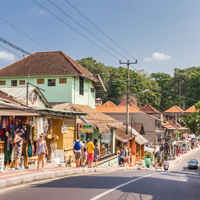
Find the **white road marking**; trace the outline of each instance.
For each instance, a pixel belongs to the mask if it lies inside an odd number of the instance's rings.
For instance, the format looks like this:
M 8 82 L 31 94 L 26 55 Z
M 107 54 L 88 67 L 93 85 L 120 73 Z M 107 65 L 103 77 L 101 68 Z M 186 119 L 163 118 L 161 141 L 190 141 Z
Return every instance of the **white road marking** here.
M 100 194 L 96 196 L 89 200 L 96 200 L 108 194 L 109 193 L 113 192 L 115 190 L 131 183 L 147 177 L 152 176 L 156 174 L 159 174 L 164 172 L 159 172 L 161 173 L 155 173 L 143 176 L 136 179 L 134 179 L 125 183 L 115 187 L 109 190 L 107 190 L 107 191 Z

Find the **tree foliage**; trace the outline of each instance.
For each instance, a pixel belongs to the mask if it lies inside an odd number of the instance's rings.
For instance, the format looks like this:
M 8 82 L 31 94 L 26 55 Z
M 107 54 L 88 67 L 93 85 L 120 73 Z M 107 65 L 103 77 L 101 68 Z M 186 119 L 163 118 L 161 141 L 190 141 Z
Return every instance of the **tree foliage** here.
M 139 108 L 147 103 L 147 102 L 160 111 L 163 112 L 174 105 L 181 107 L 186 109 L 192 105 L 196 102 L 190 99 L 200 99 L 200 67 L 191 67 L 186 69 L 181 69 L 175 68 L 173 77 L 169 74 L 162 72 L 155 73 L 149 74 L 144 71 L 138 71 L 130 70 L 129 74 L 130 76 L 130 96 L 136 97 Z M 126 67 L 122 67 L 116 68 L 111 66 L 107 66 L 104 64 L 95 60 L 91 57 L 87 58 L 84 58 L 76 61 L 92 73 L 95 74 L 99 74 L 101 77 L 108 92 L 102 93 L 97 93 L 96 96 L 102 98 L 103 102 L 105 102 L 109 100 L 118 105 L 124 97 L 126 93 L 127 89 L 127 71 Z M 151 91 L 148 93 L 139 93 L 147 89 Z M 182 97 L 192 98 L 188 99 Z M 181 93 L 181 97 L 179 96 Z

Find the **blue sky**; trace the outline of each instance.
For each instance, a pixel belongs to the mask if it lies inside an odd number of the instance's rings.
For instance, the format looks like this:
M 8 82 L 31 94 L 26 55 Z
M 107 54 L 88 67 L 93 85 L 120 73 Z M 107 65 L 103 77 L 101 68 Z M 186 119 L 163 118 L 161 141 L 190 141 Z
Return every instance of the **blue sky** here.
M 104 51 L 68 27 L 43 9 L 32 0 L 0 0 L 0 17 L 10 23 L 48 49 L 52 51 L 61 50 L 75 60 L 87 57 L 91 57 L 109 66 L 120 67 L 119 60 L 126 61 L 126 60 L 135 61 L 133 57 L 138 60 L 143 68 L 149 73 L 156 72 L 164 72 L 172 74 L 175 67 L 180 68 L 185 68 L 195 66 L 200 66 L 200 42 L 199 38 L 200 26 L 200 0 L 170 0 L 166 1 L 158 0 L 145 0 L 141 1 L 135 0 L 67 0 L 74 6 L 121 47 L 127 51 L 132 57 L 117 46 L 100 32 L 85 19 L 64 0 L 51 0 L 56 5 L 105 43 L 115 50 L 111 49 L 84 30 L 51 4 L 48 0 L 36 0 L 42 5 L 86 37 L 105 50 Z M 0 19 L 0 37 L 31 53 L 47 50 L 31 40 L 16 30 Z M 22 53 L 0 42 L 0 68 L 4 67 L 20 59 L 20 58 L 3 48 L 3 46 L 22 57 Z M 138 64 L 133 66 L 140 71 L 141 67 Z

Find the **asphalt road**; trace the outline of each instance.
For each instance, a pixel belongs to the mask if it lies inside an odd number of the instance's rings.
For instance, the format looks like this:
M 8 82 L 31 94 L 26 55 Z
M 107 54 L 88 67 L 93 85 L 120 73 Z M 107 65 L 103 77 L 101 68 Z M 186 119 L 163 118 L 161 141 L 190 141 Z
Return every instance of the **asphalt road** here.
M 8 199 L 21 200 L 80 200 L 94 200 L 98 199 L 103 200 L 151 200 L 149 199 L 158 200 L 200 200 L 200 169 L 196 170 L 187 170 L 187 163 L 190 158 L 195 158 L 200 160 L 200 151 L 199 151 L 179 161 L 172 167 L 171 171 L 166 172 L 162 171 L 144 171 L 142 170 L 138 171 L 114 173 L 93 174 L 89 175 L 77 176 L 58 179 L 52 181 L 34 184 L 7 190 L 0 192 L 0 200 Z

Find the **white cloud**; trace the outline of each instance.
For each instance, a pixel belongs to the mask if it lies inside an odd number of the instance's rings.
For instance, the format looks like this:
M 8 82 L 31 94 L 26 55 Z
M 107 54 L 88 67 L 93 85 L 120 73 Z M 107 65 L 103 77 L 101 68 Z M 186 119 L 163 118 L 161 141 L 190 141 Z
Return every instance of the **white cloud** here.
M 157 53 L 153 53 L 153 54 L 150 58 L 148 57 L 143 60 L 147 62 L 152 61 L 158 61 L 167 60 L 171 59 L 171 56 L 169 55 L 165 55 L 164 53 L 160 53 L 156 52 Z
M 45 14 L 45 11 L 41 10 L 37 8 L 33 8 L 29 11 L 33 14 L 36 15 L 41 15 Z
M 7 61 L 13 61 L 15 58 L 13 54 L 5 52 L 6 51 L 0 51 L 0 59 Z

